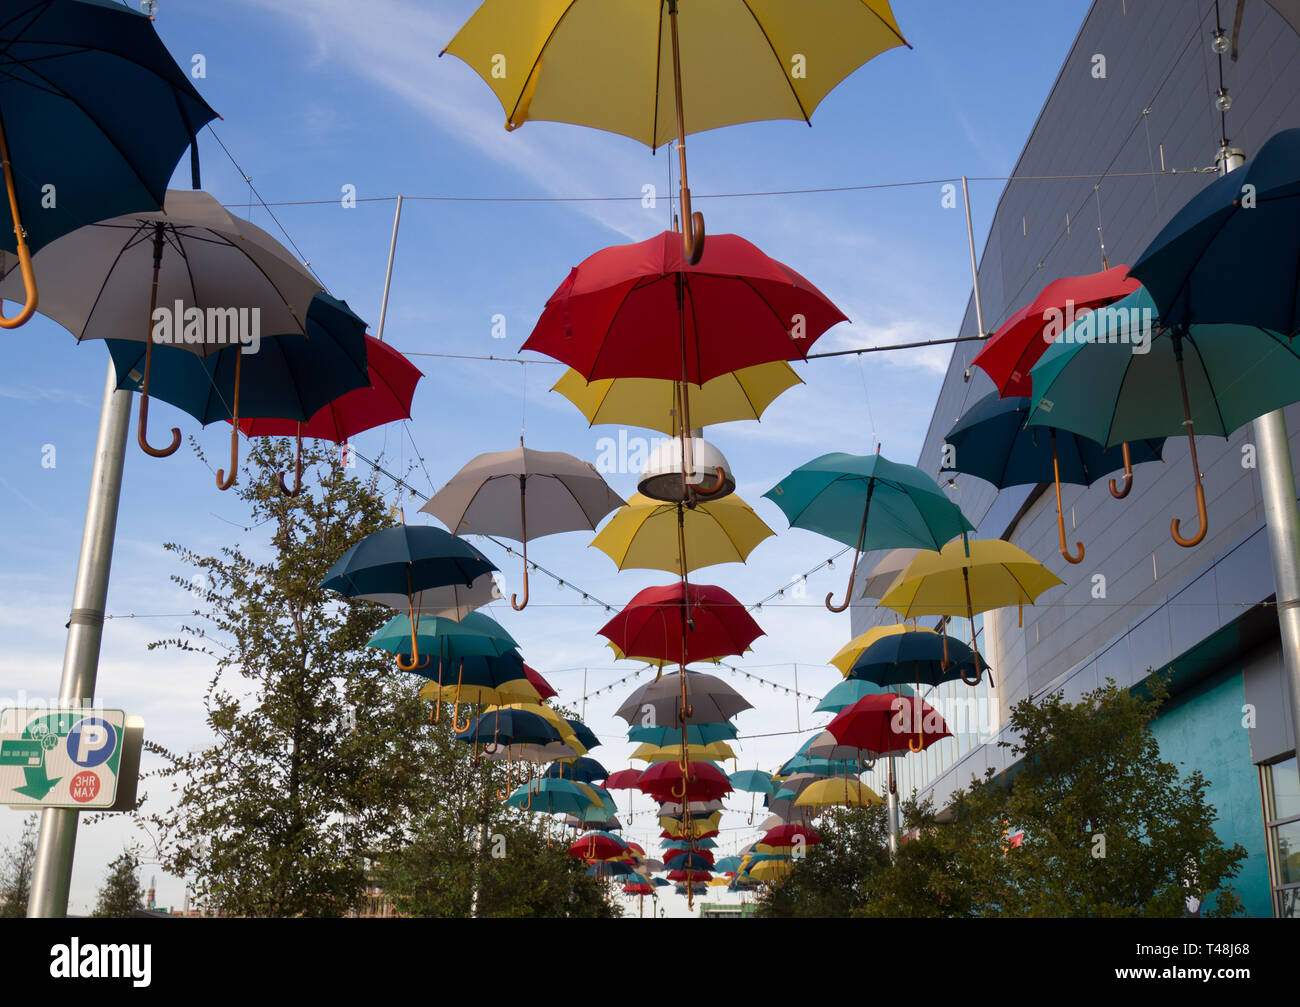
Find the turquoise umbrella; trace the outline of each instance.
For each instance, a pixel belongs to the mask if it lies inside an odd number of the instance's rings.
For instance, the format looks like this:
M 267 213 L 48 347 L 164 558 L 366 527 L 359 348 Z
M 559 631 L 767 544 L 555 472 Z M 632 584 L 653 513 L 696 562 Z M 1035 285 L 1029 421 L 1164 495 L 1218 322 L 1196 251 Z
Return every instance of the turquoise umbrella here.
M 708 745 L 716 741 L 723 741 L 735 739 L 738 733 L 737 728 L 728 721 L 687 725 L 687 741 L 689 745 Z M 647 727 L 635 725 L 628 730 L 628 740 L 637 743 L 647 743 L 658 746 L 679 744 L 681 739 L 681 731 L 676 728 L 658 727 Z
M 744 770 L 730 774 L 729 778 L 734 790 L 768 795 L 772 793 L 772 781 L 771 774 L 756 770 Z
M 539 777 L 515 789 L 507 799 L 505 803 L 523 810 L 549 814 L 558 813 L 580 815 L 587 809 L 592 807 L 590 796 L 572 781 L 555 778 Z
M 423 664 L 411 667 L 398 663 L 402 670 L 424 673 L 433 661 L 434 654 L 439 662 L 468 657 L 501 657 L 518 648 L 517 642 L 494 620 L 479 612 L 470 612 L 459 621 L 437 616 L 420 618 L 417 627 L 413 627 L 410 616 L 405 613 L 399 614 L 382 627 L 368 642 L 366 646 L 384 650 L 399 656 L 411 654 L 413 642 L 425 655 Z
M 1028 423 L 1077 432 L 1107 446 L 1185 433 L 1189 442 L 1199 522 L 1197 534 L 1184 538 L 1178 517 L 1171 520 L 1171 535 L 1180 546 L 1191 547 L 1201 543 L 1209 527 L 1196 452 L 1194 431 L 1225 437 L 1252 419 L 1300 399 L 1300 349 L 1277 331 L 1243 324 L 1180 324 L 1164 328 L 1150 293 L 1144 288 L 1073 323 L 1030 371 L 1034 391 Z
M 813 712 L 825 712 L 838 713 L 867 695 L 896 690 L 885 688 L 874 683 L 855 679 L 847 679 L 837 684 L 823 697 Z M 914 691 L 908 686 L 902 686 L 902 691 L 910 696 Z
M 844 603 L 835 607 L 828 592 L 824 604 L 835 613 L 848 608 L 859 555 L 866 551 L 907 547 L 937 550 L 955 536 L 974 529 L 956 504 L 947 499 L 937 484 L 916 467 L 891 462 L 878 454 L 866 457 L 832 452 L 800 466 L 764 495 L 780 507 L 792 526 L 814 531 L 856 549 Z

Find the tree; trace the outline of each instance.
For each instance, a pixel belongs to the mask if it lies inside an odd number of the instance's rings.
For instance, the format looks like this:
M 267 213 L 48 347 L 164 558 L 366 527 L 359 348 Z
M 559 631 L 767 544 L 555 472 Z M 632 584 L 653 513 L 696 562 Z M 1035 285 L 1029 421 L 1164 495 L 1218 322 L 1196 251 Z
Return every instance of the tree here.
M 130 917 L 133 912 L 142 908 L 144 896 L 139 869 L 139 861 L 126 851 L 109 863 L 104 885 L 99 891 L 97 904 L 92 916 L 97 917 Z
M 1009 784 L 989 776 L 956 796 L 949 809 L 953 823 L 939 826 L 930 808 L 911 807 L 908 824 L 917 836 L 902 846 L 897 864 L 871 878 L 872 895 L 857 912 L 869 916 L 1178 917 L 1188 914 L 1188 899 L 1198 900 L 1204 915 L 1235 915 L 1242 907 L 1229 886 L 1247 852 L 1240 844 L 1227 849 L 1214 833 L 1215 811 L 1205 800 L 1207 785 L 1199 770 L 1183 779 L 1176 766 L 1161 759 L 1150 725 L 1167 695 L 1165 681 L 1153 675 L 1146 698 L 1116 687 L 1113 681 L 1070 704 L 1059 694 L 1018 703 L 1009 719 L 1016 742 L 1001 742 L 1021 761 Z M 1023 831 L 1023 845 L 1011 846 L 1006 838 L 1011 830 Z
M 20 918 L 26 916 L 36 856 L 37 843 L 39 832 L 39 815 L 33 814 L 25 819 L 20 837 L 14 845 L 5 848 L 0 857 L 0 918 Z
M 883 805 L 850 809 L 833 809 L 824 814 L 815 829 L 822 842 L 807 848 L 807 854 L 794 862 L 794 870 L 780 884 L 767 887 L 758 895 L 759 915 L 765 917 L 846 917 L 868 897 L 867 880 L 878 869 L 888 864 L 888 834 L 887 815 Z
M 376 852 L 400 848 L 441 793 L 438 774 L 448 770 L 446 732 L 427 729 L 427 709 L 415 694 L 417 679 L 393 670 L 391 656 L 365 647 L 368 638 L 394 613 L 377 605 L 345 602 L 319 586 L 330 566 L 359 539 L 393 522 L 373 477 L 365 482 L 346 471 L 327 450 L 303 446 L 306 486 L 299 497 L 282 495 L 274 476 L 292 463 L 286 441 L 261 439 L 253 443 L 238 493 L 251 512 L 246 533 L 266 528 L 264 541 L 223 546 L 217 556 L 204 556 L 173 542 L 165 547 L 198 573 L 171 579 L 196 594 L 201 627 L 185 627 L 180 636 L 150 645 L 211 658 L 216 667 L 204 697 L 207 724 L 216 741 L 196 751 L 176 754 L 153 743 L 147 747 L 164 761 L 153 777 L 178 795 L 172 808 L 137 817 L 152 836 L 166 871 L 191 878 L 198 899 L 210 909 L 235 916 L 338 916 L 360 903 L 369 862 Z

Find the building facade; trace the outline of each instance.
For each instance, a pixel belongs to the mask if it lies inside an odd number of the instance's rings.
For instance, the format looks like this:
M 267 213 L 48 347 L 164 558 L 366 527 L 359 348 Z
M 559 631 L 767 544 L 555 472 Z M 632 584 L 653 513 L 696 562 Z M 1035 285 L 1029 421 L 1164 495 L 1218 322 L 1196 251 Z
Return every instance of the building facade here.
M 1022 611 L 1000 609 L 975 620 L 980 646 L 994 672 L 994 683 L 973 691 L 959 683 L 944 686 L 938 697 L 968 700 L 974 721 L 922 755 L 898 760 L 902 793 L 929 794 L 938 806 L 973 777 L 1009 769 L 1004 725 L 1011 705 L 1056 691 L 1073 700 L 1111 678 L 1124 687 L 1138 684 L 1153 671 L 1171 672 L 1173 695 L 1153 727 L 1165 758 L 1208 778 L 1220 839 L 1251 851 L 1234 886 L 1251 916 L 1300 916 L 1300 803 L 1288 695 L 1284 680 L 1259 477 L 1252 460 L 1250 425 L 1225 438 L 1197 438 L 1209 513 L 1209 533 L 1196 548 L 1182 548 L 1170 538 L 1170 518 L 1181 517 L 1185 531 L 1197 522 L 1186 438 L 1168 439 L 1162 461 L 1136 466 L 1133 490 L 1125 500 L 1112 499 L 1106 483 L 1062 487 L 1067 536 L 1086 543 L 1084 562 L 1071 566 L 1058 551 L 1055 493 L 1047 486 L 996 489 L 975 477 L 941 472 L 943 435 L 971 404 L 995 389 L 986 374 L 970 365 L 980 342 L 956 343 L 918 464 L 944 483 L 983 537 L 1006 538 L 1041 561 L 1065 582 Z M 978 269 L 985 330 L 992 331 L 1054 279 L 1132 262 L 1185 202 L 1213 179 L 1222 136 L 1249 156 L 1280 129 L 1300 127 L 1300 35 L 1264 0 L 1245 3 L 1235 58 L 1223 56 L 1223 84 L 1232 102 L 1220 131 L 1218 56 L 1210 49 L 1217 21 L 1214 0 L 1096 0 L 1077 35 L 996 209 Z M 895 617 L 864 602 L 853 608 L 853 633 Z M 1287 410 L 1293 457 L 1300 453 L 1300 408 Z M 958 334 L 978 335 L 973 297 Z M 1236 4 L 1224 4 L 1225 30 L 1231 36 Z M 972 628 L 959 622 L 954 632 L 965 637 Z

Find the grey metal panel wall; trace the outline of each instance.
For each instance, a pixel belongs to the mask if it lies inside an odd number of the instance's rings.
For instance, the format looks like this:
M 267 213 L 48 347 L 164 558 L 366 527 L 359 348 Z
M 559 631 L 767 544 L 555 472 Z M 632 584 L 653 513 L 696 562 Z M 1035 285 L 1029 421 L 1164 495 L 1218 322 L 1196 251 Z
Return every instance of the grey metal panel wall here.
M 1212 103 L 1218 82 L 1216 61 L 1208 46 L 1214 23 L 1211 0 L 1096 0 L 1013 173 L 1018 179 L 1003 190 L 982 258 L 980 276 L 986 328 L 993 329 L 1059 276 L 1089 273 L 1102 267 L 1099 222 L 1110 266 L 1133 261 L 1170 217 L 1215 175 L 1188 170 L 1211 166 L 1219 143 L 1219 119 Z M 1133 491 L 1125 501 L 1112 500 L 1103 481 L 1090 489 L 1064 488 L 1067 529 L 1088 548 L 1084 564 L 1070 567 L 1058 554 L 1054 494 L 1043 494 L 1019 521 L 1010 539 L 1044 562 L 1066 582 L 1024 613 L 1024 628 L 1017 628 L 1015 610 L 992 614 L 999 653 L 990 653 L 1003 710 L 1091 659 L 1106 644 L 1259 526 L 1262 518 L 1257 472 L 1242 468 L 1242 446 L 1250 437 L 1249 426 L 1229 439 L 1202 438 L 1198 443 L 1210 512 L 1210 534 L 1196 549 L 1182 549 L 1169 536 L 1169 517 L 1183 516 L 1185 534 L 1196 524 L 1186 441 L 1169 440 L 1163 462 L 1138 467 Z M 1235 102 L 1227 122 L 1230 141 L 1250 154 L 1278 129 L 1300 126 L 1300 37 L 1265 3 L 1246 4 L 1238 63 L 1225 62 L 1225 83 Z M 1139 645 L 1129 645 L 1121 680 L 1188 647 L 1272 591 L 1265 552 L 1262 572 L 1269 589 L 1218 577 L 1150 616 Z M 978 369 L 964 377 L 980 343 L 956 345 L 918 464 L 937 475 L 943 434 L 965 409 L 994 386 Z M 985 482 L 959 474 L 949 491 L 985 536 L 999 536 L 1029 494 L 1023 487 L 998 493 Z M 890 617 L 862 604 L 854 608 L 854 633 Z M 1296 455 L 1300 408 L 1287 411 Z M 959 334 L 977 334 L 972 301 Z M 1106 57 L 1106 79 L 1093 78 L 1094 54 Z M 1105 598 L 1093 598 L 1094 574 L 1105 577 Z M 1034 180 L 1034 176 L 1085 175 L 1077 180 Z M 1178 174 L 1136 174 L 1159 168 L 1163 165 Z M 1108 654 L 1105 663 L 1115 668 L 1120 656 Z
M 1256 718 L 1254 727 L 1250 729 L 1252 760 L 1257 764 L 1270 762 L 1295 751 L 1295 742 L 1290 712 L 1290 697 L 1282 676 L 1282 657 L 1280 644 L 1274 644 L 1251 654 L 1243 662 L 1243 668 L 1246 702 L 1252 706 Z

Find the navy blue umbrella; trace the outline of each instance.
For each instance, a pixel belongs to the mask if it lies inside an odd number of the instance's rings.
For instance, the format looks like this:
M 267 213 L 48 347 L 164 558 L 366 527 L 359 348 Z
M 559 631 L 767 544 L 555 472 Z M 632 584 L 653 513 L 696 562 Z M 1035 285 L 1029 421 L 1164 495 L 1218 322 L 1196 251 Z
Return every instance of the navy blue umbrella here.
M 864 650 L 855 661 L 846 677 L 886 686 L 908 684 L 925 684 L 933 686 L 960 678 L 968 684 L 978 684 L 981 675 L 990 669 L 969 646 L 954 637 L 948 637 L 945 645 L 943 634 L 924 632 L 905 632 L 883 637 Z
M 20 315 L 0 322 L 7 329 L 24 323 L 37 308 L 37 293 L 30 256 L 43 246 L 83 225 L 122 214 L 161 208 L 170 176 L 187 146 L 191 148 L 194 188 L 199 187 L 195 134 L 216 115 L 164 47 L 147 16 L 109 0 L 0 0 L 0 145 L 13 228 L 0 227 L 0 250 L 17 254 L 28 300 Z
M 953 449 L 945 454 L 946 470 L 969 474 L 988 481 L 1000 489 L 1012 486 L 1053 482 L 1056 488 L 1060 547 L 1063 556 L 1071 563 L 1082 562 L 1085 551 L 1081 543 L 1076 543 L 1077 557 L 1067 549 L 1060 489 L 1060 483 L 1088 486 L 1122 467 L 1126 474 L 1122 491 L 1112 479 L 1109 488 L 1117 499 L 1126 496 L 1132 484 L 1131 465 L 1160 459 L 1164 438 L 1127 443 L 1109 448 L 1083 435 L 1047 426 L 1025 426 L 1032 400 L 1025 397 L 999 397 L 996 390 L 977 401 L 948 432 L 944 440 Z
M 573 730 L 579 742 L 588 750 L 590 750 L 600 746 L 601 743 L 592 730 L 579 720 L 575 719 L 565 718 L 567 722 Z
M 322 292 L 313 298 L 306 315 L 305 333 L 264 334 L 256 344 L 234 344 L 203 356 L 182 346 L 154 345 L 149 394 L 180 408 L 204 424 L 225 420 L 232 422 L 230 476 L 223 478 L 224 470 L 218 472 L 218 486 L 224 490 L 234 483 L 238 456 L 239 416 L 306 421 L 324 406 L 352 390 L 368 386 L 370 379 L 366 356 L 365 323 L 342 301 Z M 115 366 L 119 389 L 142 391 L 149 343 L 141 340 L 108 339 L 108 347 Z M 295 492 L 301 489 L 301 461 L 299 455 Z
M 603 782 L 609 776 L 609 771 L 596 760 L 586 757 L 580 757 L 570 763 L 556 762 L 547 767 L 542 776 L 550 778 L 562 778 L 591 785 Z M 574 724 L 573 720 L 568 723 Z
M 532 745 L 544 745 L 562 740 L 557 729 L 540 716 L 523 710 L 506 708 L 492 710 L 477 716 L 470 723 L 469 729 L 456 735 L 457 740 L 468 743 L 503 746 Z

